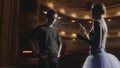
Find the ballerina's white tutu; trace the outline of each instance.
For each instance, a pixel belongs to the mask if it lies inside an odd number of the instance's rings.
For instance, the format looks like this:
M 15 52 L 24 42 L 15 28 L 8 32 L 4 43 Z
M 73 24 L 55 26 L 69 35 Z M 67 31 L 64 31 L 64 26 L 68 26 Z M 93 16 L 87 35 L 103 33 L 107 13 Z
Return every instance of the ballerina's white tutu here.
M 83 67 L 81 68 L 120 68 L 120 63 L 118 59 L 113 55 L 109 53 L 106 53 L 104 50 L 103 52 L 95 54 L 96 55 L 89 55 L 84 63 Z

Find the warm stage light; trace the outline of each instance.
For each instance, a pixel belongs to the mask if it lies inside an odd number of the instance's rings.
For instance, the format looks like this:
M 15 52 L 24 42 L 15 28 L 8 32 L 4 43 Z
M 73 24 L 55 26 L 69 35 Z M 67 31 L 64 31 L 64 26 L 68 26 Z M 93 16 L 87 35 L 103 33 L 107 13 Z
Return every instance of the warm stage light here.
M 71 15 L 74 19 L 75 18 L 77 17 L 76 13 L 71 13 Z
M 84 18 L 86 19 L 90 19 L 90 16 L 89 15 L 85 15 Z
M 29 54 L 33 52 L 30 50 L 23 50 L 22 53 L 24 54 L 28 54 L 29 52 Z
M 75 20 L 72 20 L 72 23 L 75 23 Z
M 76 38 L 78 36 L 74 33 L 72 33 L 71 36 L 72 38 Z
M 105 15 L 101 15 L 105 18 L 108 16 L 104 14 Z
M 92 23 L 92 21 L 89 21 L 89 23 Z
M 58 19 L 61 19 L 61 17 L 58 17 Z
M 112 20 L 110 19 L 106 20 L 110 22 Z
M 120 16 L 120 12 L 119 13 L 118 11 L 117 16 Z
M 60 11 L 60 12 L 64 14 L 65 14 L 65 10 L 62 8 L 58 10 Z
M 120 37 L 120 32 L 118 32 L 118 36 Z
M 61 36 L 65 36 L 66 32 L 65 34 L 65 31 L 61 31 L 60 34 Z
M 71 39 L 74 41 L 76 41 L 76 39 Z
M 47 14 L 47 11 L 42 12 L 45 14 Z
M 55 5 L 51 2 L 49 2 L 47 3 L 48 7 L 53 8 L 54 6 Z

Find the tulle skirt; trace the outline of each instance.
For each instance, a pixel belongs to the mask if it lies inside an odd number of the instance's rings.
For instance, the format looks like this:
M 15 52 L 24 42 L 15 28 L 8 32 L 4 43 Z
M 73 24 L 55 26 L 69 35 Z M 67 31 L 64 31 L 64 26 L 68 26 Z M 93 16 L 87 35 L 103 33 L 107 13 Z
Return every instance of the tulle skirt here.
M 82 68 L 120 68 L 120 63 L 118 59 L 113 55 L 109 53 L 103 52 L 105 53 L 99 53 L 93 56 L 94 55 L 89 55 L 84 63 Z

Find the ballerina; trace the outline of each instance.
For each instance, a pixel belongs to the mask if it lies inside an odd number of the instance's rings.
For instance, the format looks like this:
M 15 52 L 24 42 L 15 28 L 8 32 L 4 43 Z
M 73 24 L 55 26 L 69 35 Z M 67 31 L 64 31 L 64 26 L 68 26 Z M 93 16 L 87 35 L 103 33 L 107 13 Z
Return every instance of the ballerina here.
M 78 33 L 77 38 L 82 40 L 86 42 L 90 45 L 90 54 L 85 61 L 82 68 L 120 68 L 120 63 L 118 59 L 113 55 L 109 53 L 107 53 L 105 49 L 106 42 L 107 30 L 108 32 L 107 27 L 107 26 L 105 21 L 102 15 L 106 13 L 106 9 L 104 5 L 104 4 L 99 3 L 97 4 L 92 5 L 91 12 L 92 17 L 94 21 L 93 22 L 92 27 L 90 31 L 89 36 L 87 35 L 85 27 L 80 24 L 80 29 L 81 35 L 79 34 Z

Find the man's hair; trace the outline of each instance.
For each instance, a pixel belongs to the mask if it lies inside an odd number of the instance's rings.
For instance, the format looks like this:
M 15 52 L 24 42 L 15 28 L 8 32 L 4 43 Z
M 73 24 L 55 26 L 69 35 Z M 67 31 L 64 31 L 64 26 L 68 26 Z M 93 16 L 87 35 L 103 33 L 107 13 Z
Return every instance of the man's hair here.
M 49 9 L 47 12 L 47 18 L 48 18 L 55 15 L 56 14 L 58 13 L 54 10 L 53 9 Z

